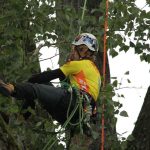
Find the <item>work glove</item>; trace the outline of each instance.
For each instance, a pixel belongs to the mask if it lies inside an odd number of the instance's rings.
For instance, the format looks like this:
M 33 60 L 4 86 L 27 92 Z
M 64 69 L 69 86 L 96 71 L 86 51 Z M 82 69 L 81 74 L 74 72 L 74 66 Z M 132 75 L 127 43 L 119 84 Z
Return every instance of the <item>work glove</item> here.
M 0 92 L 3 96 L 7 96 L 7 97 L 11 96 L 11 95 L 14 90 L 14 86 L 11 84 L 5 84 L 1 79 L 0 81 Z

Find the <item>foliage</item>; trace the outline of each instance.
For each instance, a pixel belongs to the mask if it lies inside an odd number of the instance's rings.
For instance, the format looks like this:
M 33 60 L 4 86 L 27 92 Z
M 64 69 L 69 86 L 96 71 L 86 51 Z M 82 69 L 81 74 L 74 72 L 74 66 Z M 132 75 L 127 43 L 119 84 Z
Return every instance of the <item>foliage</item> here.
M 142 61 L 150 62 L 150 47 L 149 42 L 150 38 L 149 34 L 150 30 L 150 12 L 145 10 L 144 11 L 144 6 L 142 9 L 138 8 L 137 7 L 134 2 L 136 2 L 134 0 L 131 0 L 127 1 L 115 1 L 111 3 L 110 2 L 109 15 L 109 22 L 108 41 L 108 46 L 110 49 L 110 54 L 114 57 L 119 54 L 118 53 L 114 48 L 119 47 L 119 52 L 123 51 L 127 52 L 130 48 L 134 49 L 135 53 L 139 55 Z M 147 0 L 146 6 L 148 5 L 149 7 L 150 3 L 149 0 L 148 2 Z M 117 18 L 122 18 L 120 19 Z
M 39 49 L 35 47 L 37 43 L 42 40 L 47 41 L 47 39 L 54 39 L 57 37 L 50 33 L 54 31 L 55 22 L 56 22 L 54 18 L 49 16 L 54 14 L 53 1 L 42 1 L 42 3 L 37 0 L 21 0 L 23 1 L 15 0 L 0 1 L 0 65 L 0 77 L 4 77 L 5 81 L 14 82 L 22 82 L 28 79 L 29 76 L 33 73 L 39 72 L 40 70 L 38 58 L 39 54 Z M 9 138 L 5 137 L 5 135 L 10 135 L 15 138 L 12 142 L 17 143 L 19 147 L 29 149 L 42 149 L 50 138 L 54 135 L 56 138 L 56 134 L 53 134 L 58 125 L 53 125 L 51 118 L 42 111 L 39 113 L 36 110 L 36 113 L 31 109 L 28 110 L 32 112 L 32 117 L 27 122 L 23 119 L 21 111 L 22 102 L 16 102 L 10 98 L 6 99 L 6 98 L 0 96 L 0 112 L 3 116 L 7 123 L 4 127 L 8 126 L 9 130 L 2 130 L 0 141 L 4 141 L 9 144 Z M 13 149 L 13 144 L 8 145 L 4 145 L 3 149 Z M 45 43 L 50 45 L 50 42 Z M 3 124 L 3 117 L 1 121 Z M 39 114 L 37 118 L 36 114 Z
M 149 33 L 149 22 L 150 22 L 149 18 L 149 14 L 150 12 L 146 12 L 144 9 L 140 9 L 135 5 L 134 0 L 129 0 L 131 1 L 116 1 L 110 2 L 109 7 L 109 19 L 108 21 L 109 29 L 107 33 L 108 37 L 107 42 L 108 40 L 108 49 L 110 49 L 110 54 L 113 57 L 118 56 L 119 52 L 124 51 L 126 52 L 131 48 L 135 50 L 135 54 L 139 55 L 142 61 L 150 62 L 150 55 L 149 50 L 150 46 L 149 45 L 148 40 L 150 40 Z M 90 32 L 97 36 L 98 40 L 100 41 L 99 46 L 101 51 L 103 50 L 102 46 L 101 42 L 102 42 L 103 31 L 103 27 L 105 15 L 104 16 L 105 8 L 105 0 L 103 0 L 101 4 L 101 5 L 96 8 L 91 8 L 87 6 L 88 8 L 85 13 L 84 21 L 82 22 L 81 23 L 82 6 L 80 6 L 80 9 L 76 12 L 75 7 L 72 5 L 68 5 L 62 6 L 62 8 L 63 9 L 58 9 L 62 12 L 58 13 L 57 18 L 58 26 L 56 26 L 56 32 L 59 37 L 58 40 L 60 40 L 59 45 L 61 52 L 64 53 L 64 51 L 70 49 L 70 43 L 73 39 L 74 36 L 78 34 L 79 30 L 79 26 L 82 25 L 82 32 Z M 59 2 L 57 4 L 58 8 L 60 8 L 61 6 Z M 116 47 L 119 47 L 119 51 L 116 51 Z M 149 1 L 147 1 L 147 5 L 149 5 Z M 117 19 L 120 18 L 121 16 L 121 19 Z M 94 17 L 97 16 L 99 17 Z
M 44 46 L 54 46 L 60 49 L 60 65 L 64 62 L 67 54 L 70 50 L 70 44 L 74 37 L 79 31 L 79 26 L 82 26 L 82 32 L 90 32 L 97 36 L 99 43 L 99 47 L 100 51 L 103 51 L 103 39 L 104 27 L 103 29 L 105 14 L 104 16 L 105 8 L 105 0 L 101 1 L 95 1 L 96 5 L 88 3 L 83 23 L 81 21 L 82 9 L 82 2 L 76 10 L 72 2 L 64 5 L 62 0 L 46 0 L 48 1 L 40 0 L 2 0 L 0 3 L 0 77 L 5 77 L 5 81 L 21 82 L 26 80 L 31 74 L 40 71 L 38 57 L 40 55 L 39 50 L 36 45 L 40 40 L 44 41 Z M 150 39 L 150 12 L 147 12 L 136 7 L 134 0 L 122 1 L 113 0 L 109 5 L 109 19 L 108 21 L 109 29 L 107 33 L 108 37 L 108 42 L 107 46 L 110 51 L 110 55 L 114 57 L 118 55 L 121 50 L 127 52 L 131 48 L 135 50 L 135 53 L 139 55 L 141 59 L 147 62 L 150 62 L 150 57 L 148 40 Z M 0 110 L 9 116 L 9 121 L 8 125 L 11 133 L 15 138 L 20 148 L 21 147 L 25 147 L 28 149 L 42 149 L 47 142 L 52 136 L 49 133 L 54 131 L 59 125 L 53 125 L 49 116 L 44 112 L 40 112 L 38 117 L 35 116 L 35 112 L 31 110 L 33 118 L 27 122 L 21 117 L 20 112 L 21 102 L 16 103 L 14 100 L 5 98 L 0 96 Z M 119 110 L 122 105 L 120 103 L 111 101 L 113 94 L 114 96 L 113 88 L 117 86 L 118 83 L 116 79 L 112 85 L 108 84 L 103 90 L 101 98 L 106 102 L 107 111 L 105 115 L 109 118 L 110 115 L 120 113 L 120 115 L 127 116 L 125 111 L 119 113 Z M 108 143 L 115 149 L 114 135 L 107 135 L 110 139 Z M 107 130 L 114 129 L 116 122 L 115 118 L 110 121 L 111 123 Z M 120 47 L 118 52 L 115 47 Z M 147 5 L 150 5 L 150 2 L 147 0 Z M 55 146 L 58 148 L 58 141 Z M 56 17 L 55 19 L 54 13 L 56 13 Z
M 42 38 L 42 40 L 46 40 L 52 38 L 54 39 L 56 37 L 50 33 L 54 31 L 54 29 L 55 19 L 52 17 L 48 17 L 53 14 L 54 14 L 53 3 L 53 1 L 41 2 L 37 0 L 28 1 L 28 0 L 17 1 L 15 0 L 10 0 L 6 1 L 3 1 L 1 5 L 0 22 L 0 56 L 1 54 L 0 61 L 0 69 L 1 75 L 5 76 L 5 79 L 11 81 L 9 80 L 16 81 L 26 79 L 29 74 L 36 72 L 39 70 L 39 65 L 37 62 L 38 60 L 36 56 L 40 53 L 33 53 L 36 52 L 36 48 L 35 43 L 39 42 Z

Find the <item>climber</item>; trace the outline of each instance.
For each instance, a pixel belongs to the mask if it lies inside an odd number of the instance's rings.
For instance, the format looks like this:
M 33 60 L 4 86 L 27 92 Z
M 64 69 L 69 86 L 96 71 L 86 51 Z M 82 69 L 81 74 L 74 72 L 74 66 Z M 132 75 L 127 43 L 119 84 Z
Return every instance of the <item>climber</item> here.
M 101 82 L 100 74 L 97 68 L 94 63 L 94 56 L 98 49 L 98 44 L 97 40 L 95 36 L 89 33 L 82 33 L 76 37 L 72 43 L 72 50 L 68 58 L 66 63 L 59 68 L 55 70 L 46 71 L 42 73 L 33 75 L 29 78 L 27 82 L 23 83 L 7 84 L 0 80 L 0 93 L 5 96 L 9 97 L 9 96 L 13 97 L 17 99 L 26 100 L 28 105 L 34 106 L 34 100 L 38 100 L 41 105 L 49 112 L 52 118 L 56 120 L 62 124 L 66 121 L 66 117 L 68 106 L 72 95 L 71 108 L 72 111 L 77 102 L 77 92 L 73 89 L 77 89 L 81 95 L 87 95 L 93 111 L 95 107 L 95 103 L 97 99 L 99 94 L 99 90 Z M 64 86 L 60 87 L 56 87 L 46 84 L 52 80 L 58 78 L 61 80 L 59 81 L 65 81 L 66 78 L 68 78 L 72 88 L 72 92 L 65 87 Z M 78 115 L 75 115 L 72 120 L 78 120 Z

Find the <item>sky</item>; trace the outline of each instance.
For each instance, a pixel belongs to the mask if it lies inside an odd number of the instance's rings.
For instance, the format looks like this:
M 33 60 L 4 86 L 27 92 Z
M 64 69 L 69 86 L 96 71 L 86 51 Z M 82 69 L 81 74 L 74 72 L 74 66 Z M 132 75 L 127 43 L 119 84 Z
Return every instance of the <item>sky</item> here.
M 122 117 L 118 115 L 117 117 L 118 119 L 116 129 L 117 127 L 117 132 L 123 136 L 123 137 L 127 137 L 132 131 L 134 127 L 134 125 L 136 121 L 142 106 L 145 95 L 147 91 L 148 86 L 150 86 L 150 66 L 149 64 L 145 62 L 141 62 L 139 56 L 134 54 L 134 51 L 128 51 L 127 53 L 121 52 L 118 57 L 113 58 L 109 57 L 110 70 L 112 78 L 113 77 L 117 77 L 118 80 L 121 84 L 120 89 L 116 90 L 116 94 L 123 94 L 125 98 L 121 98 L 117 96 L 114 97 L 113 100 L 118 101 L 123 104 L 123 106 L 120 110 L 120 111 L 124 110 L 127 111 L 129 117 Z M 125 71 L 126 72 L 129 71 L 129 75 L 125 75 Z M 128 83 L 128 79 L 129 79 L 131 83 Z
M 111 77 L 117 77 L 117 79 L 121 84 L 118 90 L 116 90 L 116 95 L 119 94 L 123 94 L 125 98 L 121 98 L 117 96 L 113 97 L 113 100 L 118 101 L 123 104 L 123 107 L 119 111 L 123 110 L 127 111 L 128 115 L 128 117 L 123 117 L 118 115 L 116 116 L 118 119 L 116 127 L 118 135 L 121 135 L 118 137 L 126 137 L 130 134 L 131 134 L 140 111 L 148 88 L 149 85 L 150 87 L 150 64 L 149 64 L 145 62 L 141 62 L 139 56 L 135 54 L 134 55 L 134 50 L 131 50 L 126 53 L 124 52 L 120 52 L 119 55 L 114 58 L 113 58 L 109 56 L 109 61 Z M 40 66 L 41 64 L 41 71 L 47 70 L 47 68 L 49 68 L 54 69 L 59 67 L 58 62 L 59 56 L 57 56 L 49 60 L 41 61 Z M 56 54 L 58 54 L 58 51 L 54 51 L 54 49 L 42 48 L 40 52 L 42 53 L 42 56 L 39 58 L 42 59 L 53 57 Z M 145 0 L 136 0 L 136 4 L 139 8 L 143 8 L 145 5 Z M 129 75 L 125 75 L 125 74 L 128 70 L 129 71 Z M 150 8 L 146 7 L 144 9 L 150 10 Z M 128 82 L 128 78 L 129 79 L 131 83 Z M 56 82 L 59 80 L 55 80 Z

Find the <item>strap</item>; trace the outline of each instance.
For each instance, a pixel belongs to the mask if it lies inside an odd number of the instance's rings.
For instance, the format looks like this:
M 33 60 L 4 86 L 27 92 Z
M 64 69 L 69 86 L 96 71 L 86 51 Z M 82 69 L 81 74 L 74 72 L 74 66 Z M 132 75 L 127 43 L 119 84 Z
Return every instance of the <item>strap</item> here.
M 84 98 L 84 102 L 83 103 L 84 107 L 87 107 L 85 106 L 89 104 L 90 104 L 92 109 L 92 115 L 95 114 L 96 103 L 92 96 L 88 93 L 84 91 L 81 90 L 81 94 L 82 94 Z M 83 108 L 85 109 L 87 108 L 85 108 Z

